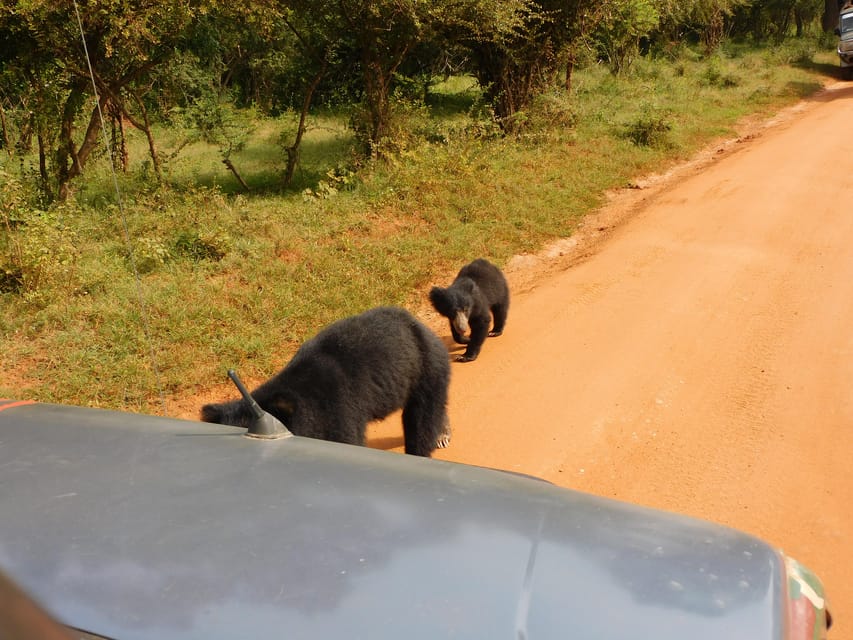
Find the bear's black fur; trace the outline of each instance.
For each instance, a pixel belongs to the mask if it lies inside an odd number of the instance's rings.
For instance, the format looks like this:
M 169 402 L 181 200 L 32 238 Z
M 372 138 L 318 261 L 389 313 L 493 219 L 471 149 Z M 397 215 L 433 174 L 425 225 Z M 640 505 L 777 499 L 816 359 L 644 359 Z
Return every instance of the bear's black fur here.
M 436 447 L 446 446 L 450 433 L 446 409 L 450 371 L 446 348 L 440 339 L 428 328 L 404 309 L 395 307 L 380 307 L 335 322 L 303 344 L 283 370 L 253 391 L 251 395 L 262 408 L 280 420 L 293 434 L 363 446 L 367 422 L 384 418 L 401 407 L 406 453 L 429 457 Z M 201 410 L 202 421 L 248 427 L 250 422 L 249 406 L 241 399 L 225 403 L 204 405 Z
M 461 268 L 452 284 L 447 288 L 433 287 L 428 295 L 436 311 L 450 320 L 450 327 L 453 338 L 458 344 L 468 344 L 465 353 L 455 359 L 461 362 L 469 362 L 476 359 L 487 336 L 499 336 L 503 331 L 507 317 L 509 305 L 509 288 L 505 277 L 499 268 L 484 259 L 477 259 Z M 493 319 L 492 332 L 488 331 Z M 465 335 L 470 329 L 470 336 Z

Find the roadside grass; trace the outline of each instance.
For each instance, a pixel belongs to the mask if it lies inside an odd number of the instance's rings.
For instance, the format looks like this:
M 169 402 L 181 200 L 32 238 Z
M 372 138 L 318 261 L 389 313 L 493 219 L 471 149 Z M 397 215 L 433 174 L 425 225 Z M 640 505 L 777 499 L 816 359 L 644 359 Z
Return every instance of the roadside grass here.
M 30 206 L 15 160 L 0 160 L 7 181 L 0 192 L 0 292 L 0 350 L 3 354 L 0 396 L 159 413 L 161 392 L 169 399 L 186 399 L 224 384 L 226 368 L 233 367 L 252 385 L 277 371 L 303 341 L 334 320 L 384 303 L 420 307 L 430 285 L 449 281 L 461 264 L 481 255 L 503 265 L 513 254 L 536 251 L 551 240 L 570 236 L 584 216 L 602 204 L 606 192 L 685 159 L 716 138 L 733 135 L 740 117 L 765 116 L 818 90 L 834 66 L 830 49 L 796 42 L 783 51 L 730 45 L 708 59 L 687 50 L 673 60 L 639 60 L 630 73 L 616 78 L 600 65 L 576 71 L 572 95 L 546 95 L 524 116 L 526 125 L 517 138 L 500 137 L 492 121 L 479 114 L 479 95 L 471 78 L 453 78 L 432 85 L 427 111 L 410 114 L 413 132 L 398 157 L 387 163 L 354 163 L 353 136 L 343 113 L 312 116 L 294 185 L 283 191 L 280 180 L 296 116 L 253 121 L 248 144 L 229 156 L 252 189 L 246 194 L 224 165 L 220 149 L 196 142 L 167 158 L 186 138 L 186 133 L 168 128 L 157 131 L 167 185 L 157 187 L 141 136 L 131 135 L 131 171 L 119 176 L 121 207 L 117 203 L 108 166 L 102 158 L 77 185 L 74 201 L 47 213 Z

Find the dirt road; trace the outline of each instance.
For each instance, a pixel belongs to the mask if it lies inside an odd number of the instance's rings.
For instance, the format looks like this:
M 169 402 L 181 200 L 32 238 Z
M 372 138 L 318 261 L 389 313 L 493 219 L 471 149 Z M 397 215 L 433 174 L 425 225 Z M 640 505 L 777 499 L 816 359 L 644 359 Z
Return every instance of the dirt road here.
M 708 519 L 756 534 L 809 565 L 824 579 L 837 621 L 830 638 L 853 638 L 853 172 L 850 136 L 853 131 L 853 85 L 841 83 L 763 126 L 754 125 L 739 141 L 720 145 L 693 163 L 621 195 L 583 229 L 576 240 L 554 248 L 552 258 L 518 258 L 506 268 L 514 293 L 505 335 L 487 341 L 477 362 L 453 365 L 450 412 L 454 431 L 451 446 L 434 457 L 530 473 L 567 487 Z M 371 428 L 369 445 L 401 450 L 400 422 L 393 418 Z M 442 323 L 439 335 L 450 334 Z

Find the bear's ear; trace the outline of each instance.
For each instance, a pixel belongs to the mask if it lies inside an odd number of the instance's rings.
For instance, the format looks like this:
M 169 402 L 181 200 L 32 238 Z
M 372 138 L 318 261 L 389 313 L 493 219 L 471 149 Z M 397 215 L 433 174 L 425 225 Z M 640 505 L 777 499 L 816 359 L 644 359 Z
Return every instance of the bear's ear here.
M 447 300 L 447 290 L 441 287 L 433 286 L 429 293 L 429 298 L 433 305 L 437 307 L 441 305 Z
M 477 290 L 477 286 L 474 280 L 470 278 L 463 278 L 458 281 L 457 286 L 459 290 L 470 295 L 474 293 L 475 290 Z

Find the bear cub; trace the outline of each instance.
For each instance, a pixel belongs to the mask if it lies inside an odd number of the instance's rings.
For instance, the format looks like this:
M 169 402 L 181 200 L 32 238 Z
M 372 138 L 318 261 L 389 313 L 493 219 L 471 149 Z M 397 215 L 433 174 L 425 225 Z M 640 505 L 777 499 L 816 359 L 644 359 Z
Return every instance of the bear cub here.
M 450 372 L 450 367 L 444 343 L 427 327 L 404 309 L 396 307 L 379 307 L 331 324 L 301 346 L 288 364 L 275 376 L 250 393 L 260 407 L 277 418 L 295 435 L 363 446 L 367 423 L 383 418 L 401 408 L 406 453 L 429 457 L 436 447 L 446 447 L 451 436 L 446 409 Z M 203 405 L 200 418 L 207 422 L 249 427 L 251 416 L 248 404 L 242 398 L 229 402 Z
M 452 284 L 448 288 L 433 287 L 428 296 L 436 311 L 449 319 L 451 332 L 455 342 L 467 345 L 466 352 L 455 359 L 459 362 L 469 362 L 476 359 L 487 336 L 495 337 L 502 334 L 506 321 L 509 305 L 509 288 L 505 277 L 499 268 L 481 257 L 462 267 Z

